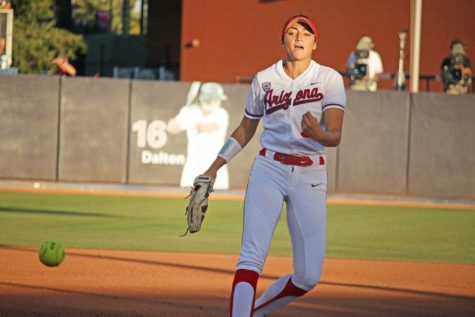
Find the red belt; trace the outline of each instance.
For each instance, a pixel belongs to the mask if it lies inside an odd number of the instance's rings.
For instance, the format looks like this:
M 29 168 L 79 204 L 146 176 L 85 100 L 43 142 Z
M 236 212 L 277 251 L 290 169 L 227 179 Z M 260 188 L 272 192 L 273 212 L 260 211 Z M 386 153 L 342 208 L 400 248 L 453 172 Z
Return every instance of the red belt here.
M 312 165 L 315 162 L 308 156 L 299 156 L 287 154 L 285 154 L 277 152 L 274 152 L 273 159 L 287 165 L 308 166 Z M 319 165 L 324 165 L 325 163 L 324 157 L 321 155 L 316 155 L 316 159 L 317 157 Z M 264 148 L 260 150 L 259 154 L 262 156 L 266 156 L 267 151 L 268 152 L 273 152 L 267 150 Z

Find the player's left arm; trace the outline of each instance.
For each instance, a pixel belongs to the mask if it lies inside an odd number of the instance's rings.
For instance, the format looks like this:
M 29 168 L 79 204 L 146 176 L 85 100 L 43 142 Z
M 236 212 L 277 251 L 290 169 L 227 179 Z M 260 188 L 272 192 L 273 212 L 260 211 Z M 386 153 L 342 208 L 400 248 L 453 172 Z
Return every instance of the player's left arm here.
M 303 132 L 322 145 L 328 147 L 335 147 L 339 145 L 341 138 L 344 113 L 344 108 L 346 104 L 346 95 L 342 77 L 336 71 L 330 73 L 324 85 L 325 94 L 322 103 L 323 114 L 322 112 L 323 129 L 320 124 L 320 123 L 310 112 L 306 112 L 302 117 L 301 126 Z
M 324 111 L 323 119 L 325 127 L 325 129 L 321 128 L 319 123 L 315 117 L 309 112 L 306 112 L 302 117 L 302 121 L 301 123 L 303 132 L 308 135 L 314 140 L 318 142 L 322 145 L 328 147 L 335 147 L 339 145 L 341 140 L 343 121 L 344 113 L 344 109 L 335 108 L 331 108 Z

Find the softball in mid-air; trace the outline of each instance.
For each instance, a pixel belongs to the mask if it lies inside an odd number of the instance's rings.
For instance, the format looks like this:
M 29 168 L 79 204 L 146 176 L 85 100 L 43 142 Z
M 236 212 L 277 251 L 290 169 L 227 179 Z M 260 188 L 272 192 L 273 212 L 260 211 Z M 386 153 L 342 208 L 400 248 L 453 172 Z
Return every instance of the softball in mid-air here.
M 46 240 L 41 246 L 39 252 L 39 258 L 41 262 L 45 265 L 50 267 L 54 267 L 60 265 L 64 259 L 65 253 L 63 246 L 59 243 L 51 240 Z

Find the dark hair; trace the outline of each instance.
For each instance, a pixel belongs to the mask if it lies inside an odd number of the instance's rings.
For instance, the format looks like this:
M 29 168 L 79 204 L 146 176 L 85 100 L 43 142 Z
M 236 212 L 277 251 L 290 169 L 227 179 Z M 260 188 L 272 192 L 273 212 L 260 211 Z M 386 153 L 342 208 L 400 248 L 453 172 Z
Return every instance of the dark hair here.
M 297 23 L 304 27 L 304 28 L 312 34 L 315 34 L 313 30 L 310 25 L 303 21 L 297 21 Z
M 455 44 L 461 44 L 464 48 L 465 46 L 465 44 L 459 39 L 456 39 L 452 40 L 452 41 L 450 45 L 450 49 L 452 50 L 453 46 L 457 45 Z

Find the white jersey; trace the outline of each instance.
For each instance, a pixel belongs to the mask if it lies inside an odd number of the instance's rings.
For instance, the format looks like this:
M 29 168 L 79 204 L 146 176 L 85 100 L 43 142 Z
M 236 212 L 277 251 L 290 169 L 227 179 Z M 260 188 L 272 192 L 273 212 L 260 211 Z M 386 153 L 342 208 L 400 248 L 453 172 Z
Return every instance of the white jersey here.
M 247 118 L 256 119 L 263 117 L 264 129 L 260 141 L 263 147 L 276 152 L 299 155 L 323 153 L 325 149 L 321 144 L 304 134 L 301 127 L 302 115 L 308 111 L 323 125 L 322 115 L 325 110 L 332 108 L 344 109 L 346 102 L 346 96 L 342 76 L 333 69 L 319 64 L 312 60 L 306 71 L 293 80 L 284 71 L 282 59 L 270 67 L 262 71 L 258 72 L 252 83 L 251 91 L 248 96 L 244 114 Z

